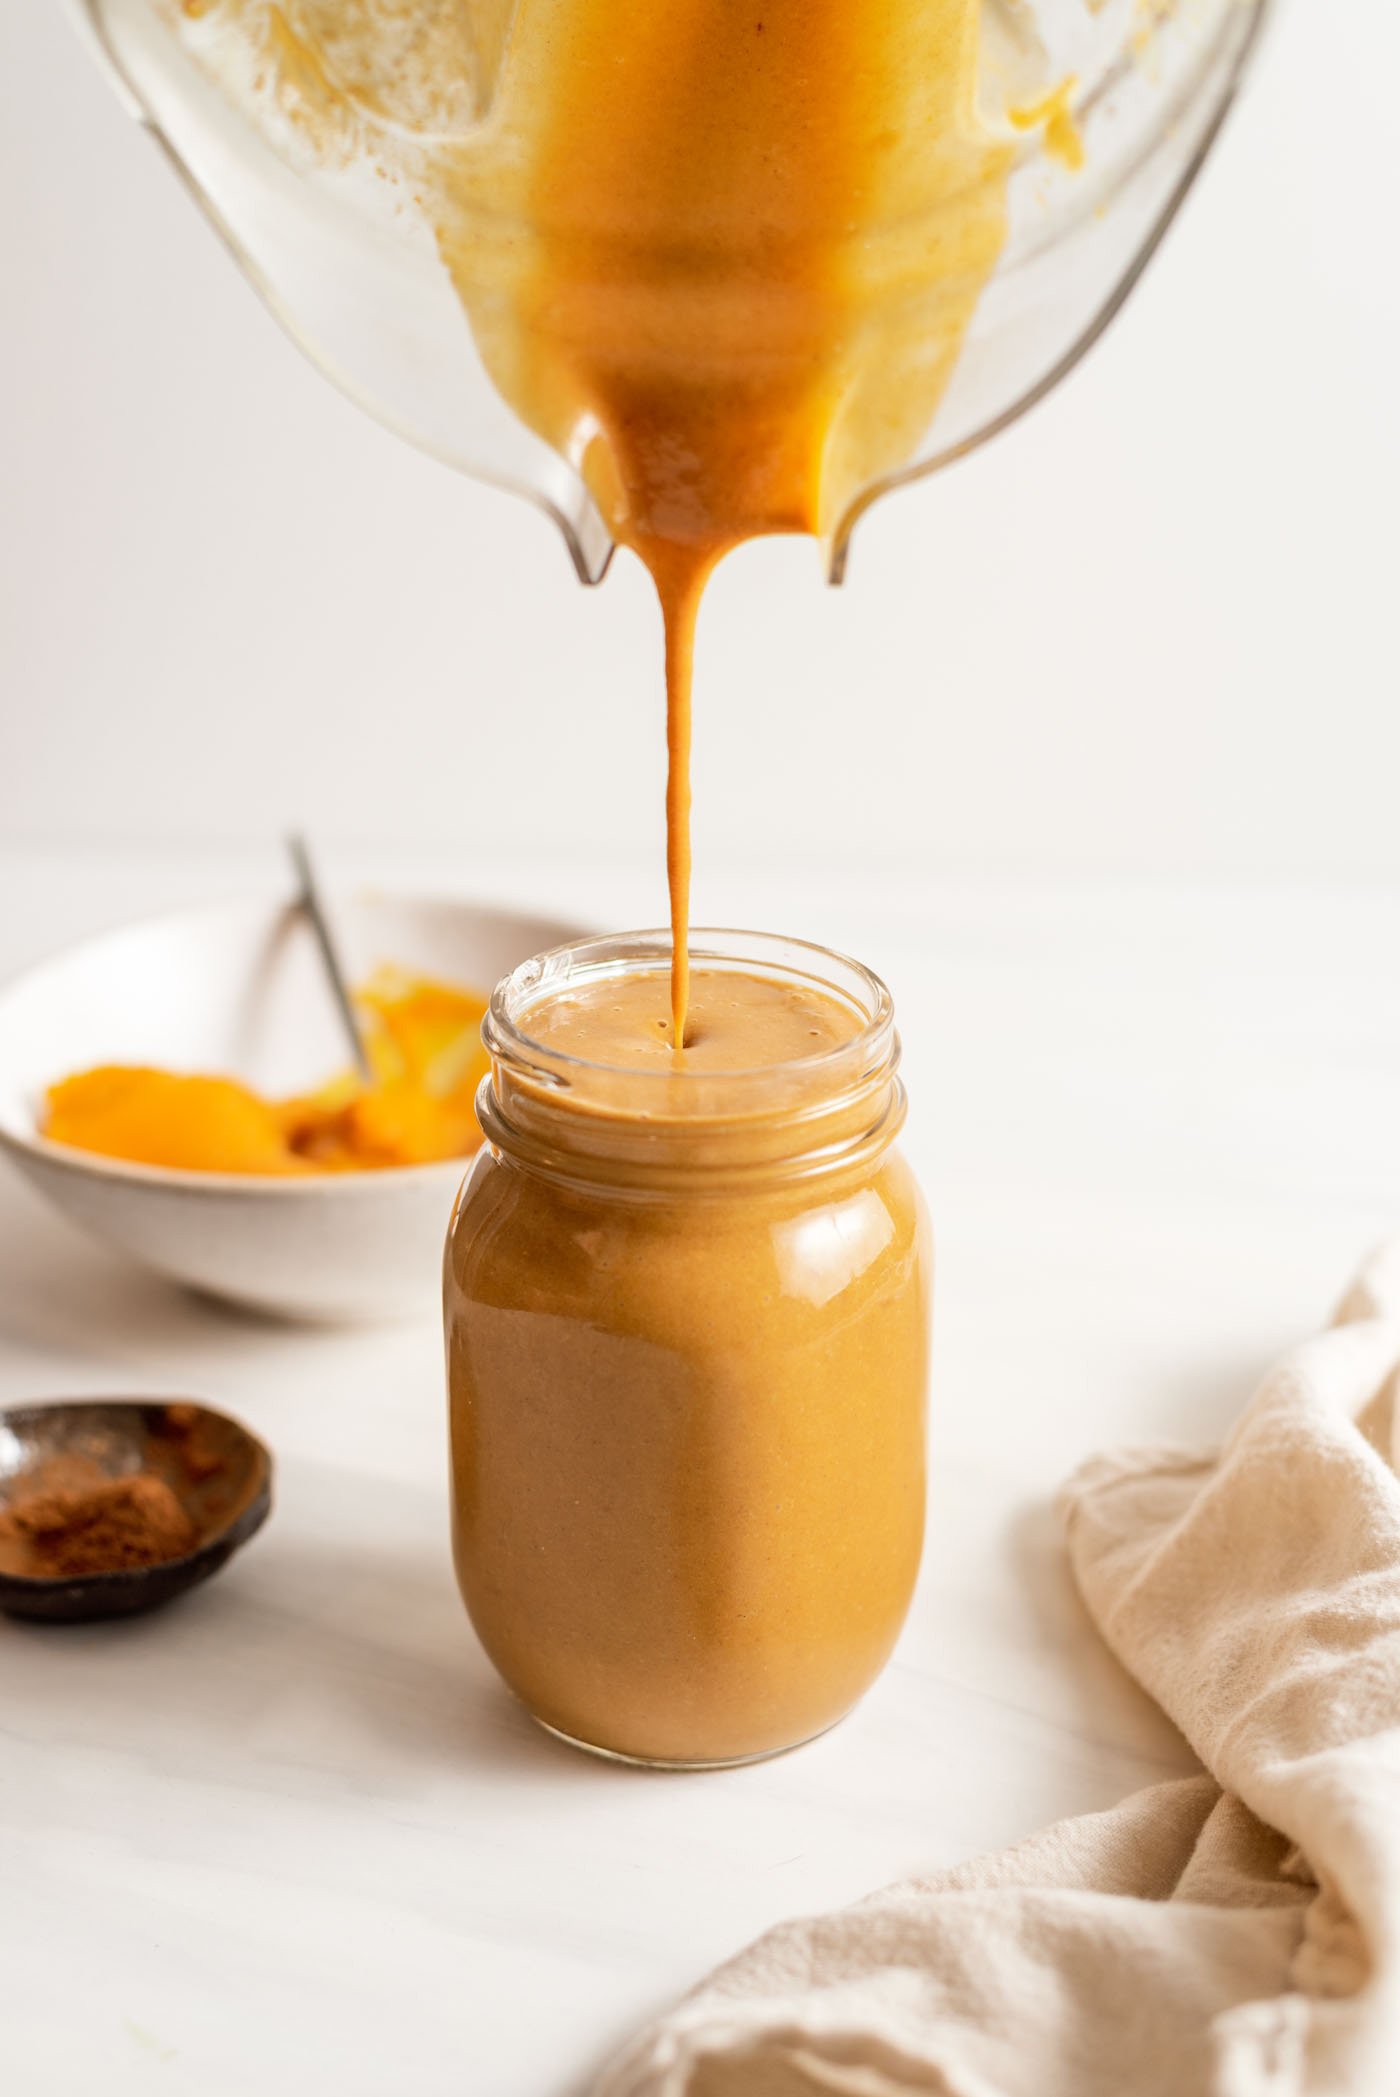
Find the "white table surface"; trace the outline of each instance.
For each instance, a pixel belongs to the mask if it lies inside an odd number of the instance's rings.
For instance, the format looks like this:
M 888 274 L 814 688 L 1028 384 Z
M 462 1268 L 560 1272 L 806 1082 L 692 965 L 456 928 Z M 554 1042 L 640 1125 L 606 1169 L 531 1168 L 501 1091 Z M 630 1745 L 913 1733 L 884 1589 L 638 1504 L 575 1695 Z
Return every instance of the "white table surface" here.
M 887 973 L 901 1013 L 913 1110 L 906 1144 L 927 1188 L 938 1234 L 931 1523 L 919 1595 L 894 1663 L 854 1717 L 821 1742 L 770 1764 L 716 1776 L 644 1776 L 588 1761 L 543 1737 L 495 1683 L 456 1600 L 446 1547 L 443 1400 L 435 1323 L 332 1334 L 263 1324 L 182 1295 L 91 1247 L 6 1174 L 0 1180 L 0 1400 L 86 1392 L 198 1393 L 241 1414 L 271 1442 L 280 1466 L 273 1521 L 223 1578 L 169 1612 L 127 1625 L 44 1631 L 0 1623 L 0 1939 L 6 2088 L 19 2097 L 66 2097 L 99 2084 L 115 2096 L 572 2097 L 636 2024 L 768 1923 L 962 1857 L 1191 1766 L 1188 1748 L 1096 1643 L 1066 1576 L 1050 1499 L 1080 1455 L 1120 1440 L 1217 1438 L 1274 1350 L 1324 1317 L 1360 1254 L 1400 1218 L 1400 895 L 1375 891 L 1110 889 L 798 878 L 758 868 L 705 880 L 702 909 L 845 943 Z M 255 860 L 0 854 L 0 969 L 122 917 L 237 891 Z M 470 867 L 418 868 L 465 892 L 511 894 L 615 923 L 654 913 L 655 869 Z M 362 870 L 414 873 L 406 858 Z

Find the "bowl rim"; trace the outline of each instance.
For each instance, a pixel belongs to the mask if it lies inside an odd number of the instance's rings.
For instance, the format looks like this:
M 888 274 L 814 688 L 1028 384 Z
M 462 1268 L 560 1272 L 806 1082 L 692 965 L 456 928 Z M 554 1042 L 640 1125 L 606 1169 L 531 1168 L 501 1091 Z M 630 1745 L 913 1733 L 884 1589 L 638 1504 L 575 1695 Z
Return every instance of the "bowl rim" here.
M 87 1179 L 194 1196 L 204 1193 L 243 1199 L 297 1201 L 373 1199 L 376 1190 L 456 1185 L 470 1168 L 481 1146 L 457 1158 L 343 1171 L 283 1176 L 170 1167 L 117 1158 L 51 1140 L 34 1127 L 27 1132 L 14 1125 L 0 1096 L 0 1149 L 15 1159 Z M 298 906 L 283 888 L 269 889 L 121 921 L 80 938 L 0 981 L 0 1025 L 9 1000 L 62 969 L 123 938 L 219 920 L 251 919 L 261 914 L 292 914 Z M 479 900 L 469 895 L 381 883 L 337 886 L 330 884 L 331 903 L 394 904 L 425 909 L 464 909 L 501 922 L 533 923 L 563 935 L 550 946 L 589 936 L 585 929 L 547 911 Z M 496 986 L 484 989 L 488 1001 Z

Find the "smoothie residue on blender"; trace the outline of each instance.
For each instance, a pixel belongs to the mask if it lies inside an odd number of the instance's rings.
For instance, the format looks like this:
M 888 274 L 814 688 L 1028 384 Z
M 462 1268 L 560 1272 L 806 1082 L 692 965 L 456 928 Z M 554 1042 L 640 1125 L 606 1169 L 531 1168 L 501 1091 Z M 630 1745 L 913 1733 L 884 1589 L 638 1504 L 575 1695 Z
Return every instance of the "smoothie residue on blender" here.
M 667 848 L 672 935 L 671 1043 L 685 1046 L 688 993 L 691 680 L 696 607 L 712 567 L 735 544 L 768 532 L 833 533 L 859 493 L 907 461 L 933 416 L 1004 238 L 1012 129 L 987 123 L 977 109 L 981 0 L 581 0 L 182 0 L 188 29 L 211 66 L 251 54 L 256 88 L 327 161 L 355 158 L 408 173 L 498 391 L 582 475 L 613 535 L 648 566 L 665 616 L 668 737 Z

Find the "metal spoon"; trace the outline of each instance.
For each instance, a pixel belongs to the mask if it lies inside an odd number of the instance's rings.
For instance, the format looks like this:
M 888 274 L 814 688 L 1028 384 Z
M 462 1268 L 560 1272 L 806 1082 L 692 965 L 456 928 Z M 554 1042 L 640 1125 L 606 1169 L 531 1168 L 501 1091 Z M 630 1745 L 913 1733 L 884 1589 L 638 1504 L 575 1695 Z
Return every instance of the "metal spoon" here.
M 325 909 L 305 838 L 300 832 L 288 836 L 287 847 L 300 885 L 297 906 L 305 912 L 316 939 L 328 982 L 358 1071 L 366 1083 L 372 1083 L 374 1074 L 354 1005 Z

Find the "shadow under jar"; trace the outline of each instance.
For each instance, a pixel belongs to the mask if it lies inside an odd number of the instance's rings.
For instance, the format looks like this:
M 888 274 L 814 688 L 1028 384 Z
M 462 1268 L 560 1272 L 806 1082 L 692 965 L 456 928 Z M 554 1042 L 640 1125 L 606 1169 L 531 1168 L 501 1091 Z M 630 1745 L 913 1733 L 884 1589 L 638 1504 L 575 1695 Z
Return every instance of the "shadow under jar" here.
M 691 937 L 693 1033 L 679 1056 L 667 1040 L 669 935 L 590 939 L 525 964 L 497 988 L 484 1030 L 493 1065 L 478 1102 L 487 1140 L 460 1193 L 448 1236 L 445 1282 L 454 1544 L 459 1584 L 478 1636 L 506 1682 L 546 1728 L 591 1751 L 648 1764 L 704 1766 L 761 1758 L 816 1736 L 849 1710 L 886 1663 L 912 1596 L 923 1539 L 930 1248 L 917 1184 L 893 1145 L 906 1113 L 891 998 L 864 967 L 817 947 L 764 935 L 699 931 Z

